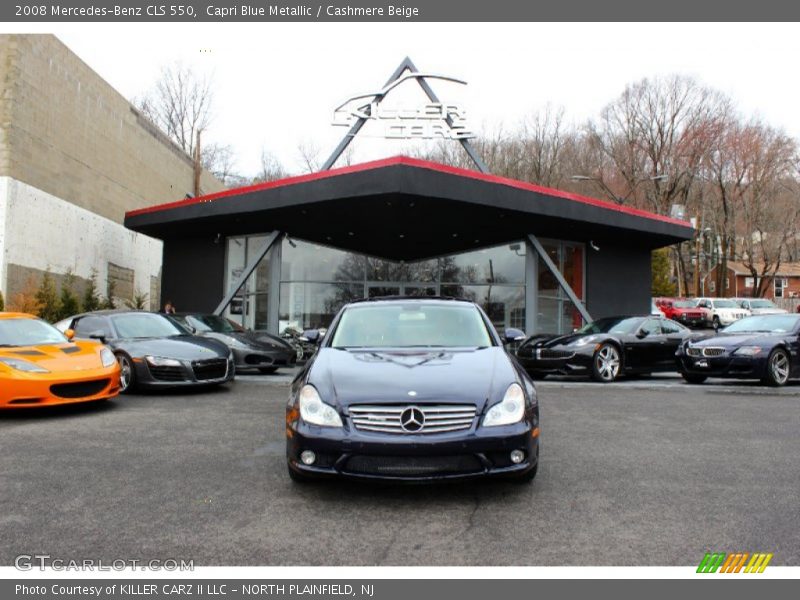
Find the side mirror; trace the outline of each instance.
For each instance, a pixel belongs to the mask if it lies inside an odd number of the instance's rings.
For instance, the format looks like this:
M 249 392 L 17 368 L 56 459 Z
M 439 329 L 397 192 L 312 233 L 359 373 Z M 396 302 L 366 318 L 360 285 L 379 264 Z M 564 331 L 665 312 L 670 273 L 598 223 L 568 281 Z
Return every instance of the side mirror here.
M 321 340 L 322 337 L 318 329 L 311 329 L 303 332 L 303 334 L 298 338 L 300 341 L 309 342 L 314 344 L 318 344 Z
M 91 339 L 95 339 L 100 341 L 101 343 L 105 343 L 106 341 L 106 337 L 105 333 L 101 330 L 98 330 L 91 332 L 88 337 Z
M 64 334 L 67 339 L 67 340 L 71 341 L 73 340 L 75 336 L 75 331 L 70 328 L 65 330 Z
M 650 332 L 646 330 L 642 329 L 641 328 L 638 332 L 637 330 L 636 337 L 639 339 L 643 339 L 648 336 Z
M 514 328 L 506 328 L 504 331 L 503 338 L 504 344 L 509 344 L 514 342 L 523 341 L 526 337 L 525 333 L 521 330 Z

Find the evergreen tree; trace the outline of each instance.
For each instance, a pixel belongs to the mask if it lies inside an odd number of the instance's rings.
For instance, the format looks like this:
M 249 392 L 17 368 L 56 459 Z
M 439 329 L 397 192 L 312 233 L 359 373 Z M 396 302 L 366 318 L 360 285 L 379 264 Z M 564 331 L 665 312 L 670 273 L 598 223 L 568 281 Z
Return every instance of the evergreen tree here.
M 669 257 L 669 248 L 662 248 L 652 252 L 651 265 L 651 293 L 653 297 L 670 297 L 675 295 L 676 291 L 675 283 L 671 279 L 671 273 Z
M 74 291 L 74 287 L 75 275 L 69 270 L 65 275 L 61 286 L 60 307 L 60 311 L 59 320 L 76 315 L 81 312 L 80 307 L 79 300 Z
M 109 279 L 108 282 L 107 293 L 107 297 L 102 303 L 101 308 L 106 309 L 115 309 L 116 305 L 114 296 L 115 294 L 115 287 L 116 285 L 114 279 Z
M 38 316 L 43 319 L 50 322 L 58 321 L 60 316 L 60 301 L 55 283 L 49 270 L 45 272 L 37 291 L 35 297 L 40 306 Z
M 95 269 L 92 269 L 91 274 L 83 295 L 82 306 L 82 310 L 88 312 L 99 310 L 101 303 L 97 290 L 97 273 Z
M 2 291 L 0 291 L 0 311 L 4 311 L 5 310 L 4 297 L 2 293 Z

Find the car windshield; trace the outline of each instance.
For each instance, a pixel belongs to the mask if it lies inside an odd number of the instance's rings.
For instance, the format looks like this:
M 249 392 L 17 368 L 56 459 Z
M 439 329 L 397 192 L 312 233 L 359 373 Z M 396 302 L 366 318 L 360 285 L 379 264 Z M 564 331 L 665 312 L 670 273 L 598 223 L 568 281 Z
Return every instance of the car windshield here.
M 738 306 L 734 301 L 730 300 L 712 300 L 714 308 L 737 308 Z
M 165 337 L 183 335 L 187 332 L 176 323 L 164 316 L 150 313 L 130 313 L 111 316 L 111 319 L 120 338 L 142 338 Z
M 696 306 L 694 302 L 690 301 L 677 301 L 672 304 L 676 308 L 693 308 Z
M 343 314 L 335 331 L 331 345 L 336 348 L 387 347 L 397 348 L 416 347 L 484 347 L 492 345 L 492 338 L 477 308 L 467 304 L 438 305 L 420 302 L 365 304 L 348 307 Z
M 634 333 L 641 324 L 643 319 L 640 317 L 613 317 L 601 319 L 585 325 L 576 332 L 579 334 L 596 334 L 603 333 L 626 334 Z
M 232 324 L 226 319 L 222 317 L 214 315 L 191 315 L 187 317 L 187 322 L 199 332 L 206 332 L 210 331 L 218 333 L 232 333 L 236 331 Z
M 753 308 L 776 308 L 775 304 L 768 300 L 762 299 L 758 300 L 753 300 L 749 301 L 750 307 Z
M 0 320 L 0 346 L 4 347 L 15 346 L 28 346 L 65 343 L 67 340 L 62 333 L 49 324 L 41 320 L 32 318 L 9 318 Z
M 794 331 L 800 321 L 800 315 L 795 315 L 788 314 L 784 315 L 758 315 L 744 318 L 737 321 L 725 328 L 725 333 L 746 332 L 783 333 Z

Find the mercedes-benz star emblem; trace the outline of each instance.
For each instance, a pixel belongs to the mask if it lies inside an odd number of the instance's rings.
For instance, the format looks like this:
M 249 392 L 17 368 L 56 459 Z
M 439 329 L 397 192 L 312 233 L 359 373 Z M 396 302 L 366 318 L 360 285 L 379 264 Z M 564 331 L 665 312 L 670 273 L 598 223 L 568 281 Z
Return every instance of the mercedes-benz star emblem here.
M 425 417 L 423 412 L 418 407 L 409 407 L 402 412 L 400 416 L 401 427 L 407 432 L 414 433 L 420 431 L 424 427 Z

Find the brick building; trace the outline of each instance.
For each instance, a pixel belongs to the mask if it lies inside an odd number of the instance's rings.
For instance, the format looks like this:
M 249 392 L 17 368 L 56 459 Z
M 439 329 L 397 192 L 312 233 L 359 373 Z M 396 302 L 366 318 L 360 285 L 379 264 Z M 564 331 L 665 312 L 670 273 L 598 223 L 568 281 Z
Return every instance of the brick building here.
M 750 297 L 754 295 L 754 279 L 749 268 L 740 262 L 730 261 L 727 265 L 727 275 L 724 279 L 726 288 L 722 290 L 716 290 L 717 272 L 721 265 L 714 267 L 704 279 L 704 287 L 706 295 L 724 297 Z M 789 262 L 781 264 L 774 278 L 770 278 L 764 297 L 775 300 L 795 298 L 800 298 L 800 262 Z M 762 267 L 757 265 L 757 271 L 761 271 Z
M 76 291 L 80 293 L 92 271 L 96 272 L 99 291 L 104 294 L 112 280 L 118 299 L 132 298 L 135 293 L 147 293 L 154 309 L 159 300 L 162 242 L 127 229 L 121 224 L 126 211 L 147 206 L 157 199 L 182 198 L 193 191 L 193 161 L 145 118 L 124 98 L 53 35 L 0 35 L 0 258 L 0 288 L 8 301 L 32 277 L 38 280 L 46 269 L 58 276 L 70 271 L 77 276 Z M 201 191 L 211 194 L 224 188 L 209 172 L 201 173 Z

